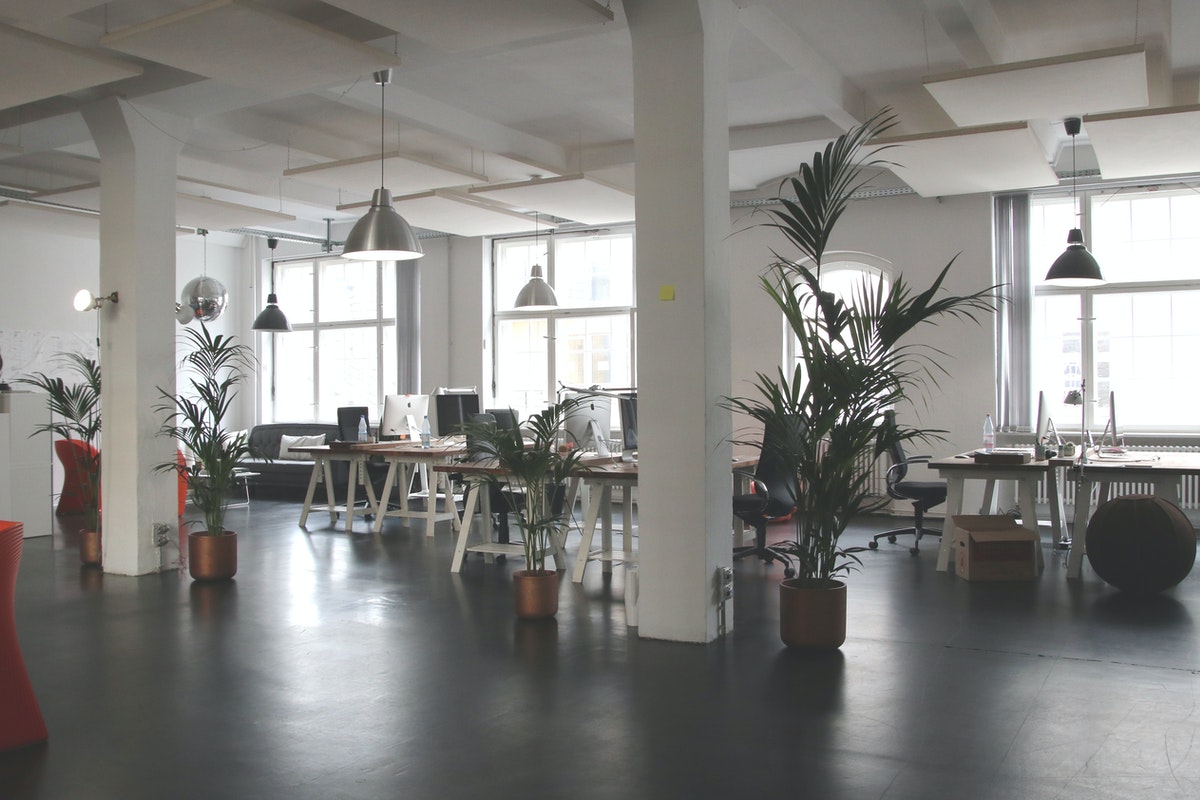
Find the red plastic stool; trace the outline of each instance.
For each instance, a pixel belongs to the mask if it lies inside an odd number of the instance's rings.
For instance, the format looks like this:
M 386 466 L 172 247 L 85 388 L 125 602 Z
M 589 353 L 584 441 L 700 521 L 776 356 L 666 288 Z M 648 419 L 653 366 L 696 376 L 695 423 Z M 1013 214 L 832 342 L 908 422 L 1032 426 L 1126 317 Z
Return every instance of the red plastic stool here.
M 18 522 L 0 521 L 0 751 L 22 747 L 47 741 L 48 733 L 23 661 L 17 638 L 14 614 L 16 578 L 23 546 L 23 525 Z

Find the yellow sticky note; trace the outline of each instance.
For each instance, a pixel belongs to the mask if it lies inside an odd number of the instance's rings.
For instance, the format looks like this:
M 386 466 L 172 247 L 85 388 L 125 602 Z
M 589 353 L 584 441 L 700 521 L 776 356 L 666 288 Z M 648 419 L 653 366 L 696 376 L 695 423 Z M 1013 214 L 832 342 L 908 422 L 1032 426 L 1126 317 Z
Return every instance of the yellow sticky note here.
M 661 301 L 673 301 L 675 298 L 675 287 L 672 285 L 663 285 L 659 287 L 658 299 Z

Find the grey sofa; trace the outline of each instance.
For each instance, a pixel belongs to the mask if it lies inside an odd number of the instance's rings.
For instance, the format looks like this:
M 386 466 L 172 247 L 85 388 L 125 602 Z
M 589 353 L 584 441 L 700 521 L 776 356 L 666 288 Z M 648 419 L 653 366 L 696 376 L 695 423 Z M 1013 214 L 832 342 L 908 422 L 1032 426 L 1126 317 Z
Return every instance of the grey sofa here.
M 325 435 L 327 442 L 336 441 L 339 432 L 336 424 L 298 422 L 294 423 L 271 423 L 254 426 L 249 433 L 248 442 L 250 457 L 241 462 L 243 468 L 259 473 L 260 477 L 250 480 L 251 492 L 256 496 L 284 497 L 291 499 L 302 500 L 312 472 L 312 460 L 279 460 L 280 441 L 281 435 L 298 436 Z

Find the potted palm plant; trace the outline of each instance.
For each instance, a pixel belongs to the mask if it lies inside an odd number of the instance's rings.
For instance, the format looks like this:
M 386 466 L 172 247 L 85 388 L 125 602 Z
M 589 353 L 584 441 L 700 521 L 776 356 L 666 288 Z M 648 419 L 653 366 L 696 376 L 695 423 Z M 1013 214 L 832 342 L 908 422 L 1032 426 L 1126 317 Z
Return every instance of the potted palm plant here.
M 559 573 L 545 566 L 546 555 L 564 539 L 567 513 L 563 506 L 567 479 L 578 464 L 581 452 L 565 443 L 565 421 L 580 400 L 572 398 L 561 401 L 530 417 L 520 429 L 474 421 L 464 425 L 468 446 L 468 458 L 475 460 L 489 459 L 495 462 L 497 474 L 488 476 L 488 480 L 505 485 L 515 499 L 512 505 L 522 537 L 526 568 L 513 574 L 516 613 L 520 618 L 529 619 L 554 617 L 558 606 Z
M 69 370 L 79 376 L 80 381 L 68 384 L 62 377 L 52 377 L 40 372 L 25 378 L 18 378 L 16 382 L 36 387 L 46 394 L 52 421 L 38 426 L 34 433 L 49 432 L 67 441 L 65 446 L 56 448 L 65 465 L 74 467 L 81 479 L 78 489 L 84 527 L 80 532 L 80 556 L 83 564 L 98 565 L 101 561 L 100 503 L 100 453 L 98 448 L 101 429 L 101 374 L 98 362 L 79 353 L 67 353 L 58 357 Z
M 190 350 L 183 358 L 180 370 L 189 376 L 191 393 L 179 394 L 159 387 L 161 402 L 155 409 L 164 416 L 159 433 L 175 440 L 190 457 L 158 465 L 158 471 L 175 471 L 185 479 L 192 501 L 203 514 L 203 530 L 188 533 L 188 571 L 195 580 L 219 580 L 232 578 L 237 570 L 237 533 L 225 529 L 226 503 L 240 463 L 249 453 L 246 434 L 226 429 L 225 418 L 236 397 L 239 386 L 254 363 L 253 353 L 248 346 L 237 343 L 234 336 L 214 335 L 202 324 L 184 331 Z
M 953 258 L 924 291 L 914 291 L 900 274 L 888 286 L 863 283 L 849 302 L 821 289 L 821 265 L 833 229 L 856 190 L 864 185 L 863 170 L 884 164 L 868 141 L 894 125 L 896 119 L 885 110 L 834 140 L 783 185 L 796 200 L 781 197 L 766 226 L 779 230 L 802 256 L 795 260 L 780 255 L 761 278 L 762 286 L 799 341 L 799 355 L 793 371 L 756 375 L 757 397 L 727 398 L 727 406 L 756 420 L 775 433 L 770 447 L 798 476 L 794 539 L 775 548 L 788 562 L 789 578 L 781 582 L 781 637 L 789 647 L 838 648 L 845 639 L 845 583 L 839 579 L 858 564 L 857 557 L 839 545 L 839 538 L 853 517 L 881 509 L 888 501 L 873 494 L 870 481 L 874 461 L 895 442 L 934 436 L 939 432 L 884 424 L 884 412 L 922 390 L 944 370 L 929 347 L 902 341 L 918 326 L 946 317 L 975 320 L 976 314 L 992 310 L 991 287 L 969 295 L 950 295 L 942 288 Z M 758 439 L 736 443 L 760 446 Z

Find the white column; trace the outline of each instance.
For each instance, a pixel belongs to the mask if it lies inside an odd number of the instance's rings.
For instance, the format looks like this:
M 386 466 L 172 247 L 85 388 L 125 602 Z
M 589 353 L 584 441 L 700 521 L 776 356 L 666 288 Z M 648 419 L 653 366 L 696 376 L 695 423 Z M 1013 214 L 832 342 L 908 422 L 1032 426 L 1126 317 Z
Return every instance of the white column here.
M 708 642 L 717 637 L 717 569 L 731 564 L 731 415 L 719 406 L 731 386 L 727 236 L 729 221 L 727 84 L 729 42 L 737 14 L 729 0 L 624 0 L 633 46 L 636 182 L 639 423 L 639 636 L 690 642 Z M 732 628 L 732 606 L 728 606 L 727 623 Z
M 119 302 L 106 304 L 98 312 L 101 316 L 102 415 L 102 533 L 104 570 L 116 574 L 137 575 L 160 571 L 162 557 L 154 539 L 154 523 L 168 524 L 172 539 L 178 534 L 177 483 L 173 473 L 155 473 L 154 466 L 174 459 L 174 442 L 157 435 L 162 416 L 153 410 L 160 401 L 157 387 L 175 390 L 175 202 L 176 160 L 184 127 L 176 120 L 155 115 L 152 125 L 149 111 L 133 108 L 125 101 L 110 97 L 85 107 L 83 114 L 99 150 L 101 165 L 100 278 L 99 296 L 119 292 Z

